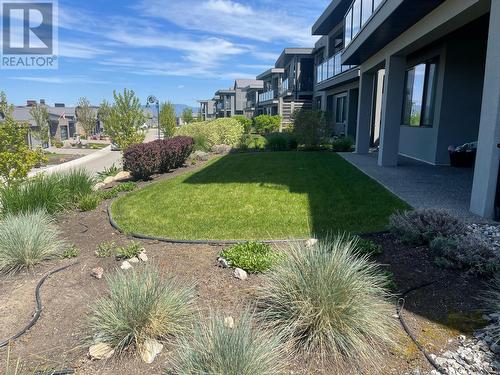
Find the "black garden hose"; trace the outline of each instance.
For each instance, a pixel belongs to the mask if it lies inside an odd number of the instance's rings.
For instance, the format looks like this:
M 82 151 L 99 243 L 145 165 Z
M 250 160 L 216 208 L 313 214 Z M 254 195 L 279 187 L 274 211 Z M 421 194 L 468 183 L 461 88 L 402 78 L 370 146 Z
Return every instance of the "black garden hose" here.
M 427 360 L 439 373 L 443 374 L 447 374 L 447 371 L 442 368 L 427 352 L 418 341 L 409 328 L 404 319 L 402 314 L 404 309 L 405 298 L 408 294 L 412 292 L 423 288 L 431 285 L 435 283 L 440 280 L 433 280 L 435 281 L 428 282 L 415 287 L 410 288 L 403 292 L 401 296 L 398 300 L 396 305 L 396 309 L 399 320 L 404 330 Z
M 75 374 L 75 369 L 71 369 L 67 368 L 69 369 L 56 370 L 38 371 L 33 374 L 34 375 L 64 375 Z
M 52 275 L 62 271 L 78 263 L 76 262 L 65 266 L 49 272 L 39 281 L 35 289 L 35 301 L 36 305 L 35 309 L 35 313 L 33 317 L 27 325 L 21 330 L 9 338 L 0 342 L 0 348 L 7 346 L 10 343 L 26 333 L 31 327 L 33 327 L 40 317 L 42 310 L 42 305 L 40 293 L 40 289 L 43 284 L 46 280 L 46 279 Z

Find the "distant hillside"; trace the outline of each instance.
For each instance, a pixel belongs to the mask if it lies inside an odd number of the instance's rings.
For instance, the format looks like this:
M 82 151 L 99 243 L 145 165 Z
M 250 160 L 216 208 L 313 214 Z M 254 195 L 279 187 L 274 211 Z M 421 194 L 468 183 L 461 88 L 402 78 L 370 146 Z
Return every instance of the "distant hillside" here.
M 193 114 L 197 114 L 199 109 L 200 108 L 195 107 L 191 107 L 187 105 L 183 104 L 174 104 L 176 112 L 176 114 L 179 118 L 181 116 L 184 109 L 187 108 L 192 108 L 193 112 Z

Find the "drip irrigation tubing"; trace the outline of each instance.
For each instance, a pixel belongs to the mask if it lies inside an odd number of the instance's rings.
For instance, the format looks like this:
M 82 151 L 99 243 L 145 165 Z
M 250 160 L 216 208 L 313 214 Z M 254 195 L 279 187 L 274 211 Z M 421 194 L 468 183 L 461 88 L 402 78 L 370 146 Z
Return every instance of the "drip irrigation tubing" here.
M 35 313 L 33 317 L 27 325 L 22 329 L 11 337 L 7 339 L 0 342 L 0 348 L 4 347 L 10 344 L 10 343 L 26 333 L 29 329 L 33 327 L 41 316 L 42 308 L 43 308 L 41 299 L 40 290 L 41 287 L 48 277 L 64 270 L 78 263 L 76 262 L 71 264 L 70 264 L 49 272 L 38 282 L 35 291 L 35 302 L 36 304 L 35 309 Z

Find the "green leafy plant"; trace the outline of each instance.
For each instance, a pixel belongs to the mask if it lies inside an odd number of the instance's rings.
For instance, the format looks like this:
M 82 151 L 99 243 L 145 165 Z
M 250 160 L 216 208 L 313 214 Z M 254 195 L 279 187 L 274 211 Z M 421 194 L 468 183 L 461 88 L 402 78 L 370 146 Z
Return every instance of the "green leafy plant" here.
M 112 256 L 115 252 L 116 244 L 115 242 L 101 242 L 97 247 L 96 252 L 95 250 L 95 255 L 100 258 L 104 258 Z
M 355 239 L 339 236 L 320 241 L 310 249 L 300 243 L 290 245 L 285 251 L 286 257 L 267 273 L 262 284 L 258 289 L 258 312 L 262 321 L 278 332 L 286 332 L 288 338 L 297 351 L 302 351 L 309 355 L 319 355 L 322 360 L 331 362 L 340 374 L 345 367 L 361 369 L 365 366 L 375 367 L 379 363 L 385 345 L 393 343 L 394 325 L 392 305 L 389 300 L 388 281 L 376 264 L 369 261 L 367 256 L 360 256 L 356 251 L 356 243 Z
M 286 355 L 281 341 L 283 335 L 267 332 L 252 325 L 252 316 L 248 311 L 244 311 L 242 315 L 236 321 L 233 327 L 228 326 L 223 317 L 212 313 L 207 322 L 196 325 L 194 332 L 189 338 L 182 339 L 174 367 L 174 373 L 181 375 L 204 374 L 232 375 L 236 374 L 247 375 L 272 375 L 284 373 L 286 368 Z
M 119 353 L 128 348 L 141 349 L 147 339 L 154 339 L 162 341 L 167 341 L 186 332 L 189 328 L 192 320 L 194 305 L 194 287 L 183 281 L 170 277 L 163 279 L 156 268 L 149 266 L 143 268 L 124 271 L 118 271 L 106 278 L 110 293 L 93 303 L 90 325 L 94 337 L 98 337 L 100 342 L 107 343 Z
M 13 215 L 9 214 L 4 217 L 0 226 L 0 272 L 16 272 L 25 269 L 30 269 L 42 261 L 54 258 L 58 256 L 63 252 L 67 245 L 64 241 L 60 239 L 60 232 L 46 213 L 41 210 L 17 215 Z
M 253 122 L 254 128 L 257 133 L 262 135 L 271 133 L 276 132 L 280 129 L 281 122 L 282 120 L 281 116 L 261 115 L 254 117 Z
M 115 251 L 116 257 L 116 258 L 121 259 L 129 259 L 137 256 L 144 250 L 141 244 L 138 242 L 133 241 L 132 243 L 131 243 L 127 246 L 117 247 Z
M 241 139 L 240 145 L 240 149 L 245 150 L 262 150 L 266 148 L 267 146 L 267 139 L 264 137 L 260 135 L 248 134 L 244 134 Z
M 361 254 L 365 254 L 374 256 L 379 255 L 383 253 L 383 249 L 381 245 L 379 245 L 372 241 L 373 240 L 364 239 L 357 237 L 356 240 L 356 250 Z
M 89 100 L 85 97 L 81 97 L 78 101 L 75 111 L 77 119 L 79 123 L 83 129 L 86 137 L 88 139 L 94 134 L 96 127 L 97 115 L 96 111 L 92 107 Z
M 74 258 L 78 256 L 80 252 L 80 249 L 74 245 L 72 245 L 63 251 L 61 255 L 61 258 L 65 259 L 69 259 Z
M 196 142 L 203 138 L 204 147 L 206 147 L 203 151 L 211 150 L 213 146 L 225 144 L 236 148 L 240 143 L 241 138 L 244 133 L 244 128 L 238 121 L 233 118 L 221 118 L 211 121 L 190 123 L 182 126 L 176 130 L 176 135 L 182 135 L 192 137 Z
M 97 173 L 97 178 L 99 181 L 103 181 L 106 177 L 114 176 L 120 172 L 121 170 L 121 168 L 120 168 L 114 164 L 113 165 Z
M 135 190 L 137 187 L 137 183 L 130 181 L 128 182 L 121 183 L 117 185 L 116 185 L 111 188 L 103 190 L 98 191 L 97 193 L 101 200 L 106 200 L 114 198 L 116 198 L 120 192 L 129 192 Z
M 237 116 L 232 116 L 232 118 L 238 121 L 244 128 L 244 132 L 247 134 L 249 134 L 251 132 L 253 123 L 252 119 L 247 118 L 246 116 L 240 115 L 235 115 Z
M 417 210 L 401 212 L 391 215 L 389 227 L 390 231 L 402 242 L 417 245 L 427 245 L 433 240 L 438 237 L 451 237 L 464 234 L 466 231 L 466 225 L 459 219 L 452 216 L 443 210 L 429 209 L 422 209 Z
M 161 129 L 165 138 L 173 137 L 177 123 L 175 107 L 172 103 L 168 101 L 161 104 L 159 117 L 159 121 Z
M 77 203 L 77 207 L 80 211 L 85 212 L 91 211 L 95 210 L 100 203 L 101 201 L 100 195 L 95 193 L 91 193 L 80 197 L 80 198 Z
M 270 245 L 264 243 L 254 242 L 248 242 L 240 244 L 234 245 L 222 251 L 220 256 L 227 260 L 232 267 L 240 268 L 252 273 L 263 272 L 272 267 L 281 257 L 280 253 L 272 249 Z
M 348 137 L 341 137 L 343 138 L 338 138 L 333 140 L 331 143 L 332 151 L 339 152 L 349 152 L 353 151 L 354 146 L 354 142 L 352 138 Z
M 320 145 L 330 134 L 329 126 L 326 120 L 324 112 L 316 110 L 299 110 L 294 113 L 293 118 L 293 132 L 299 144 L 304 146 L 305 149 L 317 149 Z

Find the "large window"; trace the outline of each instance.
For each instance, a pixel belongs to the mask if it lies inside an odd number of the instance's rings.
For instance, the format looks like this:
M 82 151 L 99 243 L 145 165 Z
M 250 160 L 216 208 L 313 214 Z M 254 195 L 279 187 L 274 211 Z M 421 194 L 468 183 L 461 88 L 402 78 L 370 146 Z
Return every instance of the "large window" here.
M 373 12 L 373 5 L 372 0 L 362 0 L 362 4 L 361 23 L 363 26 L 372 14 Z
M 437 70 L 437 61 L 431 61 L 429 62 L 420 64 L 408 69 L 406 73 L 403 118 L 403 124 L 413 126 L 432 126 L 433 124 L 436 84 Z
M 352 33 L 353 37 L 357 35 L 361 28 L 361 0 L 355 0 L 352 7 L 353 18 L 352 27 Z
M 346 16 L 345 21 L 345 36 L 344 34 L 345 45 L 348 45 L 350 42 L 352 38 L 352 9 L 350 9 Z

